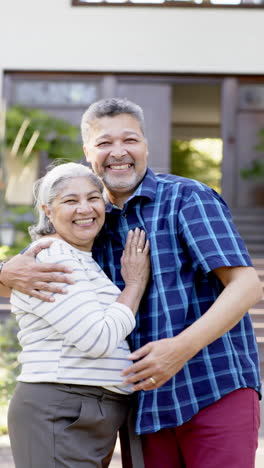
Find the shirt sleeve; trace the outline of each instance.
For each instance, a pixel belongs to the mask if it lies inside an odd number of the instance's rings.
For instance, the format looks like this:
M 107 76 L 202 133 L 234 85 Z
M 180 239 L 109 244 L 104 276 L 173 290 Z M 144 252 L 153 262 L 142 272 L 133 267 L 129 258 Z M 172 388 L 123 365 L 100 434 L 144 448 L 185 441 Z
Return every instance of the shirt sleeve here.
M 182 239 L 186 246 L 194 264 L 194 268 L 200 266 L 205 273 L 222 266 L 253 266 L 250 257 L 244 242 L 240 236 L 234 224 L 228 207 L 223 199 L 215 192 L 208 188 L 208 190 L 192 190 L 190 194 L 181 205 L 178 218 L 178 231 Z
M 67 294 L 52 294 L 56 302 L 45 302 L 13 290 L 11 301 L 23 310 L 29 311 L 36 316 L 35 321 L 42 319 L 68 341 L 81 351 L 92 357 L 101 357 L 111 355 L 114 350 L 131 332 L 135 326 L 135 318 L 129 307 L 115 301 L 119 291 L 105 275 L 99 275 L 92 271 L 86 270 L 82 264 L 69 248 L 60 245 L 59 251 L 52 246 L 41 251 L 36 258 L 38 262 L 65 264 L 73 270 L 72 276 L 75 282 L 71 285 L 60 283 L 60 287 L 64 285 L 68 292 Z M 100 296 L 96 293 L 99 289 L 104 292 Z M 107 301 L 103 301 L 105 296 L 109 296 Z M 112 295 L 114 301 L 110 304 Z M 34 320 L 30 326 L 34 326 Z

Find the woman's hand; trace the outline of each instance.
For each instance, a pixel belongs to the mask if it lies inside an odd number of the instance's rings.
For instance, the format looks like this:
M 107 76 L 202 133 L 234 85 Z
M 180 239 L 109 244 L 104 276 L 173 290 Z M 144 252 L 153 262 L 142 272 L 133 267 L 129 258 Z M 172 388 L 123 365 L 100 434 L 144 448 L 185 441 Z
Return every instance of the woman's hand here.
M 125 287 L 124 289 L 116 301 L 126 305 L 130 308 L 135 316 L 149 279 L 150 272 L 149 243 L 145 238 L 145 233 L 138 228 L 133 231 L 129 231 L 125 247 L 121 259 L 121 273 L 125 283 Z
M 129 230 L 126 243 L 121 259 L 121 273 L 123 278 L 126 285 L 138 284 L 145 290 L 147 284 L 149 279 L 150 271 L 149 246 L 149 242 L 150 241 L 146 240 L 145 232 L 136 227 L 135 231 Z

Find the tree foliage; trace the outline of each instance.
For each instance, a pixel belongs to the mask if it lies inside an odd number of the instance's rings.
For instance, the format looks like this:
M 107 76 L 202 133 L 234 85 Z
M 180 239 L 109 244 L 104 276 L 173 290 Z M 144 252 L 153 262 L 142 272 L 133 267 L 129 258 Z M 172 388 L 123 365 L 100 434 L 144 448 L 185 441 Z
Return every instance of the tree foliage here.
M 199 151 L 193 147 L 191 142 L 187 141 L 175 140 L 172 142 L 171 153 L 171 172 L 180 176 L 198 180 L 210 186 L 219 192 L 220 190 L 220 177 L 221 179 L 220 163 L 212 158 L 209 154 Z
M 34 145 L 33 151 L 27 161 L 30 161 L 36 152 L 45 151 L 49 159 L 63 158 L 69 160 L 73 160 L 80 159 L 83 155 L 82 148 L 79 140 L 79 128 L 62 119 L 57 118 L 38 109 L 32 109 L 19 106 L 13 106 L 7 110 L 6 119 L 5 145 L 8 149 L 12 148 L 16 139 L 23 124 L 26 127 L 19 146 L 18 156 L 23 154 L 28 146 L 34 132 L 38 132 L 38 137 Z
M 264 158 L 262 157 L 263 158 L 259 158 L 252 160 L 250 164 L 245 168 L 241 170 L 241 174 L 243 178 L 247 179 L 264 180 Z
M 7 402 L 10 398 L 13 393 L 15 386 L 16 382 L 16 378 L 20 371 L 20 365 L 17 359 L 19 353 L 21 349 L 17 339 L 17 334 L 18 328 L 15 320 L 12 316 L 11 318 L 0 324 L 0 404 Z
M 255 146 L 255 150 L 261 153 L 262 153 L 262 155 L 254 159 L 245 167 L 240 171 L 241 176 L 245 179 L 252 179 L 256 181 L 264 180 L 264 128 L 258 132 L 258 136 L 259 140 L 257 145 Z

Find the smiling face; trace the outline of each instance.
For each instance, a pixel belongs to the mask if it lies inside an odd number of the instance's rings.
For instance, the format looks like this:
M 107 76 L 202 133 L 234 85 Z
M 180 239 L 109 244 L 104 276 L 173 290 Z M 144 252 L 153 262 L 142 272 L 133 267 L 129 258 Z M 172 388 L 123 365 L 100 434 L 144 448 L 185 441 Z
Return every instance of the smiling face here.
M 98 187 L 91 182 L 87 177 L 75 177 L 68 180 L 63 185 L 58 195 L 49 206 L 43 204 L 42 208 L 52 223 L 56 231 L 55 237 L 63 239 L 73 246 L 81 250 L 87 251 L 91 251 L 94 240 L 104 224 L 105 216 L 105 204 L 101 193 Z
M 133 193 L 141 181 L 145 174 L 147 167 L 148 146 L 139 124 L 136 118 L 129 114 L 121 114 L 113 117 L 103 117 L 99 119 L 95 119 L 90 126 L 88 140 L 84 145 L 84 151 L 88 162 L 90 162 L 93 169 L 102 180 L 106 188 L 110 200 L 118 205 L 122 206 L 124 201 Z

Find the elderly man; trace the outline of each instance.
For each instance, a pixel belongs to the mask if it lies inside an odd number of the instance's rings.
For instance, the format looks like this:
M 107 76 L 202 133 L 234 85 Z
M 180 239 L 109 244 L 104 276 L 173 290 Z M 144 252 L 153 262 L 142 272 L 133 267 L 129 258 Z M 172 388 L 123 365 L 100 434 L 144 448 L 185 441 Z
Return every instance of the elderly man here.
M 141 434 L 145 466 L 149 468 L 223 468 L 253 468 L 259 427 L 259 397 L 261 389 L 257 348 L 251 322 L 247 310 L 262 297 L 262 289 L 246 248 L 233 223 L 227 206 L 218 194 L 208 187 L 196 181 L 166 174 L 155 175 L 147 166 L 148 146 L 144 131 L 144 119 L 141 107 L 126 100 L 113 98 L 96 102 L 89 107 L 82 119 L 82 131 L 85 155 L 92 168 L 102 179 L 108 201 L 106 223 L 94 249 L 94 256 L 114 282 L 121 287 L 120 258 L 128 229 L 139 227 L 146 231 L 151 247 L 152 279 L 137 316 L 137 325 L 130 337 L 132 365 L 123 371 L 124 381 L 132 383 L 138 394 L 136 433 Z M 3 266 L 0 279 L 3 284 L 42 298 L 46 291 L 60 290 L 50 282 L 60 280 L 62 275 L 48 266 L 44 269 L 34 263 L 34 251 L 25 255 L 16 257 Z

